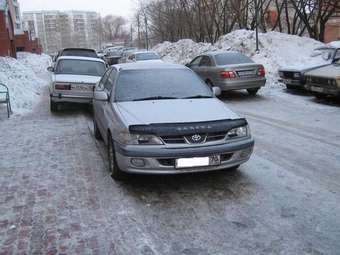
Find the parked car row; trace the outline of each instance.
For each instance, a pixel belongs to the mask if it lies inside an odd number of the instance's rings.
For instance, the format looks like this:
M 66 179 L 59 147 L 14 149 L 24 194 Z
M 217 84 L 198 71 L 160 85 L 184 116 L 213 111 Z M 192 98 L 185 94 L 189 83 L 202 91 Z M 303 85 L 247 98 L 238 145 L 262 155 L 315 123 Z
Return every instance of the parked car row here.
M 321 47 L 314 50 L 313 56 L 318 57 L 322 56 L 323 63 L 302 68 L 281 68 L 278 72 L 282 82 L 287 86 L 287 89 L 301 88 L 305 89 L 310 92 L 318 98 L 323 98 L 329 96 L 340 96 L 340 48 L 334 47 Z
M 50 88 L 51 111 L 56 111 L 62 102 L 93 103 L 95 138 L 103 140 L 107 147 L 110 172 L 114 178 L 121 179 L 129 173 L 156 174 L 175 174 L 238 168 L 238 166 L 248 161 L 253 151 L 254 142 L 246 119 L 240 117 L 229 109 L 217 96 L 221 94 L 221 90 L 240 89 L 257 90 L 265 84 L 265 72 L 263 66 L 254 63 L 244 56 L 236 53 L 208 53 L 194 59 L 188 67 L 180 65 L 170 64 L 161 61 L 151 52 L 134 51 L 127 59 L 128 62 L 107 67 L 102 59 L 76 56 L 60 56 L 53 67 L 49 68 L 53 76 Z M 210 65 L 203 65 L 203 59 L 211 61 Z

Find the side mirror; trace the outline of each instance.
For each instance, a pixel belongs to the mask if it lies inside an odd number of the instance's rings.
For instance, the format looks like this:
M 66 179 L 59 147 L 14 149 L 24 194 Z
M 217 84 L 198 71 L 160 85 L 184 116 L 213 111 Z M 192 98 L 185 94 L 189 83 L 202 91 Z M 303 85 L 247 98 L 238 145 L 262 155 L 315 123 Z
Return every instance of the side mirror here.
M 49 66 L 47 69 L 47 71 L 52 72 L 54 72 L 54 70 L 53 66 Z
M 94 99 L 100 101 L 108 101 L 109 98 L 106 92 L 104 91 L 95 91 L 94 94 Z
M 185 64 L 186 67 L 190 68 L 191 67 L 190 63 Z
M 220 96 L 222 93 L 221 89 L 219 88 L 221 87 L 212 87 L 212 90 L 215 96 Z

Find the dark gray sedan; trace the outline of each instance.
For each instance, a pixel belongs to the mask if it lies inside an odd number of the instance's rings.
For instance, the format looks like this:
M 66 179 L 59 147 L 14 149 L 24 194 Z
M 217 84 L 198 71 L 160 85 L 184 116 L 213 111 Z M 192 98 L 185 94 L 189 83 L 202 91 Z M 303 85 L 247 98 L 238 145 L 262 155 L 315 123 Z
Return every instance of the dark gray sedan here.
M 255 95 L 261 87 L 265 86 L 266 81 L 265 74 L 265 70 L 263 65 L 255 63 L 248 57 L 238 52 L 209 52 L 201 55 L 193 59 L 191 63 L 186 65 L 193 70 L 210 86 L 219 86 L 223 92 L 224 91 L 247 89 L 248 93 L 252 95 Z

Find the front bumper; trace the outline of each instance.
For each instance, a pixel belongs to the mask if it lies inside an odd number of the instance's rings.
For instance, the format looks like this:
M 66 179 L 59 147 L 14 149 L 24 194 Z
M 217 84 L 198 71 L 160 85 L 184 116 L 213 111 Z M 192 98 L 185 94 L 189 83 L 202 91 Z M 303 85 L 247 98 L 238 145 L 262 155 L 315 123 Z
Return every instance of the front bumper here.
M 219 145 L 203 146 L 198 146 L 182 148 L 162 148 L 151 146 L 144 146 L 122 145 L 115 143 L 116 155 L 117 164 L 122 171 L 129 173 L 152 174 L 174 174 L 200 172 L 219 170 L 233 167 L 244 163 L 248 161 L 253 151 L 254 141 L 251 137 L 244 140 L 227 143 Z M 206 157 L 216 157 L 217 155 L 220 159 L 220 163 L 215 165 L 201 167 L 187 168 L 176 168 L 176 159 L 183 158 Z M 138 167 L 131 162 L 136 159 L 144 161 L 144 166 L 140 166 Z
M 240 79 L 228 80 L 218 81 L 216 85 L 217 86 L 223 91 L 237 90 L 244 89 L 259 88 L 265 86 L 266 82 L 266 79 L 264 78 L 260 78 L 255 79 Z
M 294 86 L 304 88 L 304 86 L 305 82 L 304 82 L 300 79 L 291 79 L 285 78 L 281 78 L 278 80 L 286 85 Z
M 308 90 L 312 92 L 322 94 L 334 96 L 340 96 L 340 89 L 333 88 L 329 88 L 323 87 L 319 85 L 309 84 L 308 84 L 304 87 Z

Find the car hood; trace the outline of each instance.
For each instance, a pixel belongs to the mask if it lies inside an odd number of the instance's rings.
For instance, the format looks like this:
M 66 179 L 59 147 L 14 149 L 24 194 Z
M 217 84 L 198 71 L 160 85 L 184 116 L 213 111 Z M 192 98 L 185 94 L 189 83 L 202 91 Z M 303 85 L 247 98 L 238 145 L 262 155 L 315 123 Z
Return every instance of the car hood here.
M 326 66 L 331 64 L 329 63 L 325 63 L 323 64 L 319 64 L 317 65 L 313 64 L 311 65 L 297 66 L 283 67 L 279 69 L 279 71 L 286 72 L 298 72 L 303 73 L 308 71 L 311 70 L 321 67 Z
M 181 123 L 200 122 L 231 119 L 237 119 L 240 117 L 233 112 L 221 101 L 215 98 L 209 99 L 189 99 L 167 100 L 128 102 L 121 102 L 117 103 L 117 106 L 122 118 L 126 123 L 127 127 L 131 125 L 144 125 L 156 123 Z
M 78 83 L 85 83 L 94 84 L 98 82 L 101 78 L 100 76 L 96 76 L 78 75 L 69 75 L 62 74 L 58 74 L 54 75 L 54 80 L 55 82 L 59 82 Z
M 306 75 L 319 76 L 321 77 L 336 78 L 340 76 L 340 65 L 338 64 L 333 64 L 331 65 L 330 65 L 316 69 L 307 73 Z

